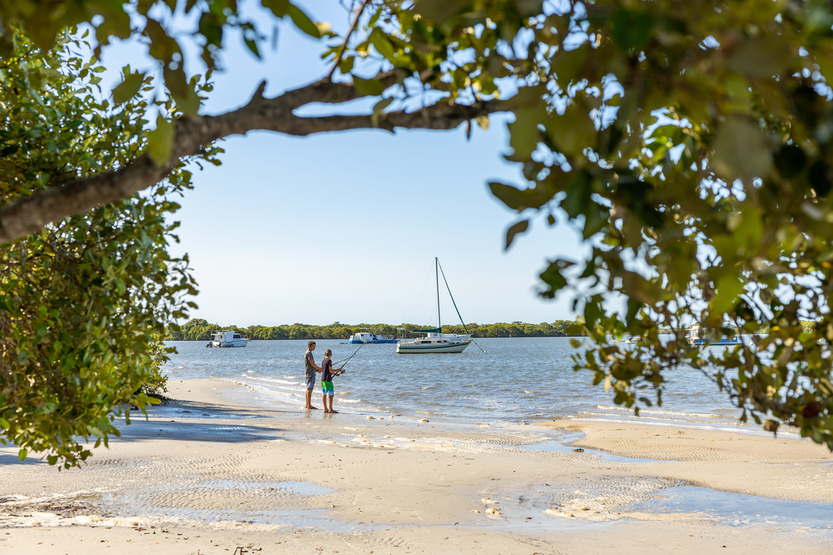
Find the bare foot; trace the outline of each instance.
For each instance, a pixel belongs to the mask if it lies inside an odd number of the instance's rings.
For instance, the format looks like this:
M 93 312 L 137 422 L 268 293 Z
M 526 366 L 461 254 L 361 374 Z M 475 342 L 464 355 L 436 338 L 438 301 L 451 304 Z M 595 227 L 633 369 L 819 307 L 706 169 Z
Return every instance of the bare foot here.
M 306 407 L 307 409 L 312 410 L 318 410 L 318 408 L 313 406 L 308 406 L 310 407 Z
M 329 413 L 332 411 L 326 410 L 325 409 L 324 413 Z
M 338 412 L 339 411 L 331 410 L 333 411 L 328 411 L 333 414 L 337 414 Z

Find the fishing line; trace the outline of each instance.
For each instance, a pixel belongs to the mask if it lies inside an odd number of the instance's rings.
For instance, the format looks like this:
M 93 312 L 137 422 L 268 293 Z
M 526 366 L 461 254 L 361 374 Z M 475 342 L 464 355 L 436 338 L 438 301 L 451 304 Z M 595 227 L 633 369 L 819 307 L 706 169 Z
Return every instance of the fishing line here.
M 337 363 L 332 364 L 335 366 L 341 364 L 340 368 L 342 368 L 360 351 L 363 346 L 367 344 L 368 343 L 362 343 L 356 351 L 342 363 L 341 360 Z

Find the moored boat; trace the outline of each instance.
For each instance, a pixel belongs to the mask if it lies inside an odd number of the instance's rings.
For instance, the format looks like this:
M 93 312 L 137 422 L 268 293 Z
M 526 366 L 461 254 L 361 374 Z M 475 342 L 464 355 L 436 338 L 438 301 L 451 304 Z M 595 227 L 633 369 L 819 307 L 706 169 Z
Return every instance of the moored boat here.
M 689 328 L 686 338 L 691 346 L 728 346 L 741 345 L 741 341 L 739 335 L 736 335 L 730 338 L 725 337 L 725 336 L 718 340 L 716 340 L 706 336 L 701 330 L 701 327 L 698 323 Z
M 438 327 L 413 331 L 417 333 L 427 333 L 426 337 L 409 341 L 400 340 L 397 345 L 396 353 L 401 354 L 455 353 L 461 353 L 472 342 L 471 335 L 446 334 L 442 333 L 438 278 L 440 269 L 438 260 L 435 256 L 435 269 L 437 300 L 437 309 Z M 456 310 L 456 304 L 446 281 L 445 283 Z
M 386 337 L 372 332 L 373 331 L 364 331 L 362 332 L 356 333 L 350 336 L 346 342 L 348 344 L 390 344 L 397 343 L 398 339 Z
M 433 328 L 430 330 L 413 330 L 416 332 L 427 333 L 426 337 L 411 341 L 400 341 L 397 347 L 397 353 L 460 353 L 471 343 L 471 339 L 469 335 L 448 334 L 443 334 L 440 328 Z
M 216 332 L 211 335 L 211 339 L 206 347 L 228 348 L 233 347 L 246 347 L 249 341 L 249 338 L 244 338 L 239 334 L 232 331 L 222 331 L 220 332 Z

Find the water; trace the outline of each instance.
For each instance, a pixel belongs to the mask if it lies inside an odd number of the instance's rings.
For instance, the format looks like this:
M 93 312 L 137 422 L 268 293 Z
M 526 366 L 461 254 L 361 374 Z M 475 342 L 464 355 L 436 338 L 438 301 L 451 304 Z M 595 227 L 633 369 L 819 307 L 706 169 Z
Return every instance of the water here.
M 640 458 L 618 456 L 607 452 L 588 448 L 576 448 L 568 443 L 584 438 L 584 434 L 576 433 L 557 441 L 552 440 L 526 445 L 520 445 L 519 449 L 530 451 L 537 451 L 561 453 L 578 452 L 599 457 L 600 461 L 616 463 L 637 463 L 660 462 L 668 462 L 667 460 Z
M 833 505 L 829 504 L 787 501 L 742 494 L 724 492 L 691 486 L 679 486 L 664 490 L 658 495 L 649 500 L 632 506 L 630 510 L 644 510 L 652 512 L 703 512 L 728 526 L 761 525 L 833 531 Z
M 347 365 L 345 374 L 335 378 L 335 408 L 343 411 L 372 414 L 385 413 L 437 420 L 474 423 L 563 419 L 577 419 L 681 425 L 721 430 L 758 431 L 759 427 L 739 424 L 737 419 L 740 414 L 705 376 L 696 370 L 682 369 L 668 372 L 662 407 L 641 410 L 638 420 L 631 409 L 614 405 L 610 394 L 602 386 L 592 386 L 592 372 L 573 372 L 570 358 L 574 351 L 567 338 L 485 338 L 477 340 L 486 353 L 471 345 L 461 354 L 397 355 L 393 344 L 365 345 Z M 220 349 L 205 348 L 205 342 L 168 342 L 179 350 L 164 367 L 171 379 L 194 379 L 215 378 L 241 382 L 260 389 L 255 394 L 261 399 L 296 405 L 303 405 L 303 360 L 307 340 L 280 341 L 253 341 L 246 348 Z M 317 340 L 316 361 L 320 363 L 327 348 L 332 349 L 334 362 L 347 359 L 358 347 L 354 345 L 339 344 L 341 340 Z M 316 388 L 313 399 L 320 401 L 320 390 Z

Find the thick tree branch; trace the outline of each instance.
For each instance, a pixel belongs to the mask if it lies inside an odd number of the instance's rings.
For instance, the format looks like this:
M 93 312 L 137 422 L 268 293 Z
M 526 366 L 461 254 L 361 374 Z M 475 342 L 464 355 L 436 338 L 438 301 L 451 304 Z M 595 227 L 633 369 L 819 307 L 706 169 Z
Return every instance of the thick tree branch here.
M 297 117 L 293 111 L 309 103 L 343 103 L 362 97 L 349 83 L 334 83 L 325 79 L 268 100 L 262 96 L 264 84 L 260 86 L 248 104 L 236 110 L 217 116 L 207 116 L 195 119 L 181 119 L 176 122 L 174 143 L 170 160 L 162 166 L 155 165 L 146 153 L 119 170 L 77 179 L 50 187 L 0 208 L 0 244 L 11 242 L 43 229 L 47 224 L 60 221 L 70 216 L 83 214 L 97 206 L 124 199 L 163 180 L 180 159 L 200 153 L 203 147 L 221 138 L 257 130 L 267 130 L 295 136 L 305 136 L 321 132 L 376 128 L 392 131 L 396 128 L 446 130 L 454 129 L 464 122 L 481 116 L 510 109 L 510 103 L 497 101 L 476 103 L 472 105 L 451 105 L 444 101 L 410 113 L 399 111 L 381 114 L 376 118 L 370 115 L 311 117 Z M 392 72 L 378 77 L 387 87 L 401 80 L 403 76 Z

